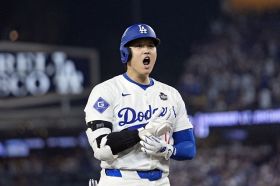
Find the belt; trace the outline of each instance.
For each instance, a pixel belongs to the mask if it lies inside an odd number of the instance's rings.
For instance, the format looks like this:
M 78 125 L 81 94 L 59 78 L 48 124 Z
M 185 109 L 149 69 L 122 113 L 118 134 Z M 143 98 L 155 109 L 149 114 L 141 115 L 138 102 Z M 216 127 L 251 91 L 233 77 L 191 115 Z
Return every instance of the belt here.
M 157 169 L 146 171 L 132 171 L 128 170 L 112 169 L 105 169 L 105 174 L 108 176 L 120 177 L 135 178 L 147 179 L 151 181 L 154 181 L 159 179 L 163 177 L 162 176 L 163 172 L 161 170 Z M 135 174 L 136 173 L 138 174 Z

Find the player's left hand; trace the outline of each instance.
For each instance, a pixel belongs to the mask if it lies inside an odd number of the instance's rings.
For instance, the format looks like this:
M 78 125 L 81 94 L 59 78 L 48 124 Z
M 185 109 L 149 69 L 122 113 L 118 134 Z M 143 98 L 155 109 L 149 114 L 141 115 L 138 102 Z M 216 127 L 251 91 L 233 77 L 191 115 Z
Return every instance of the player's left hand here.
M 152 135 L 148 136 L 149 135 L 145 136 L 143 140 L 140 141 L 141 147 L 142 145 L 141 150 L 147 154 L 160 157 L 164 157 L 167 161 L 173 153 L 174 149 L 175 148 L 171 145 L 167 143 L 163 140 L 159 138 Z

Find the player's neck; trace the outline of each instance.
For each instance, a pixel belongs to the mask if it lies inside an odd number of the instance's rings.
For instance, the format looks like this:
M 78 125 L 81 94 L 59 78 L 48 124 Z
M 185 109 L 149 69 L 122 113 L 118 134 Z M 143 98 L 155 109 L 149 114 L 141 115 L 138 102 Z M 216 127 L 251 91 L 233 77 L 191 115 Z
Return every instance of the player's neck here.
M 146 85 L 150 84 L 150 82 L 149 75 L 145 75 L 141 74 L 131 73 L 130 71 L 126 71 L 128 72 L 126 73 L 130 79 L 131 79 L 136 82 L 141 84 Z

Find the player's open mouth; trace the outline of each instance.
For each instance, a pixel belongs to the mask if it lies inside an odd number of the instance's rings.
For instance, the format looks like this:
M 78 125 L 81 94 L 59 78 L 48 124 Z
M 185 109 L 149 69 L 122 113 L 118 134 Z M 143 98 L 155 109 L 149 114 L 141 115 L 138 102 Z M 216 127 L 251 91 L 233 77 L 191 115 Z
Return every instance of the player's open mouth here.
M 143 64 L 145 65 L 149 65 L 150 61 L 150 57 L 145 57 L 143 60 Z

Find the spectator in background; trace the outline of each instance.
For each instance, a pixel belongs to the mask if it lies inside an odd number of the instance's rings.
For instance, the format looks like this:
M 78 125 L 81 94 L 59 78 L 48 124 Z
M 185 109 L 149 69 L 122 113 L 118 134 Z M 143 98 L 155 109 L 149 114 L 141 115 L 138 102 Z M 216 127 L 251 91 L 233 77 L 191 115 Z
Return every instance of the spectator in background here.
M 270 108 L 280 106 L 279 97 L 279 76 L 277 72 L 280 72 L 278 45 L 279 38 L 277 34 L 280 30 L 274 27 L 278 20 L 272 15 L 253 17 L 242 15 L 237 19 L 235 14 L 235 19 L 220 19 L 214 22 L 212 26 L 212 32 L 204 43 L 193 46 L 192 54 L 185 64 L 186 69 L 178 85 L 183 97 L 191 97 L 190 108 L 190 112 L 203 111 L 220 111 L 246 109 Z M 265 25 L 265 30 L 261 29 Z

